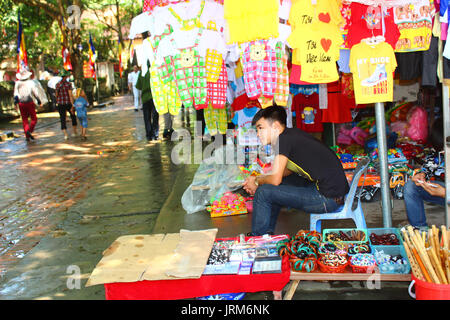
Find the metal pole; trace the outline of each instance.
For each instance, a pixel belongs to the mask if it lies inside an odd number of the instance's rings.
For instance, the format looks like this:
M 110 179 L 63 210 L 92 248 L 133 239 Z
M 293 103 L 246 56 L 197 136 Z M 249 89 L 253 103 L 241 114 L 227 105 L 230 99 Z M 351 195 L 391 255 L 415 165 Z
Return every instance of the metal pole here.
M 333 143 L 333 146 L 336 146 L 336 134 L 335 127 L 335 123 L 332 123 L 332 133 L 333 141 L 332 139 Z
M 383 215 L 383 227 L 388 228 L 392 226 L 391 209 L 389 179 L 388 167 L 387 150 L 386 127 L 385 118 L 384 103 L 375 103 L 376 126 L 377 132 L 378 154 L 381 182 L 382 211 Z
M 445 177 L 446 195 L 445 200 L 446 198 L 445 213 L 445 223 L 448 229 L 449 228 L 450 220 L 450 207 L 449 203 L 450 197 L 450 146 L 447 141 L 447 139 L 450 135 L 450 122 L 449 89 L 443 82 L 442 86 L 443 98 L 443 112 L 444 134 L 444 145 L 445 173 L 446 171 Z

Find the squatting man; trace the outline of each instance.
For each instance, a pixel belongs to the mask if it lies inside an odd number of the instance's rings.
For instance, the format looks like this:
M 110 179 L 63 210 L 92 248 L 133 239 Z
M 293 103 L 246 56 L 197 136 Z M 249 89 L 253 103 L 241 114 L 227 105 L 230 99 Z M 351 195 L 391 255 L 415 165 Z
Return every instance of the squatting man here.
M 254 196 L 252 219 L 252 232 L 248 235 L 274 234 L 278 216 L 282 207 L 296 208 L 307 213 L 324 213 L 336 211 L 344 202 L 344 198 L 350 189 L 340 161 L 332 150 L 311 135 L 297 128 L 286 128 L 286 110 L 282 107 L 272 106 L 257 112 L 253 119 L 252 125 L 256 126 L 258 138 L 263 145 L 271 145 L 275 153 L 273 168 L 270 174 L 257 176 L 249 176 L 244 183 L 244 190 Z

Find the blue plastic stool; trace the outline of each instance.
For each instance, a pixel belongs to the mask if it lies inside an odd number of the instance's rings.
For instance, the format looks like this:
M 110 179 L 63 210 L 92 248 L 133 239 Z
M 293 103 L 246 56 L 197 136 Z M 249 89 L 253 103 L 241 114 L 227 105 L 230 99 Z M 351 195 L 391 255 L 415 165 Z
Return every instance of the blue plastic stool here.
M 338 211 L 331 213 L 310 213 L 310 229 L 321 233 L 321 220 L 353 219 L 355 223 L 357 228 L 366 228 L 366 224 L 363 211 L 361 205 L 360 197 L 358 197 L 358 202 L 356 207 L 354 210 L 352 209 L 359 181 L 363 173 L 364 176 L 363 184 L 360 189 L 360 195 L 364 184 L 365 178 L 365 174 L 367 170 L 369 162 L 370 162 L 368 158 L 365 158 L 360 160 L 355 170 L 355 173 L 352 180 L 349 191 L 346 197 L 344 205 L 339 208 L 338 207 Z

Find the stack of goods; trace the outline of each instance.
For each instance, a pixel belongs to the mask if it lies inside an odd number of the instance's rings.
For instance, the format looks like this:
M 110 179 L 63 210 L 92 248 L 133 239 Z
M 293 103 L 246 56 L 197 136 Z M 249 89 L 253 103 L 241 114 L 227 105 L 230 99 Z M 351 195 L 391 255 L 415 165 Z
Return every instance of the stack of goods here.
M 322 272 L 327 273 L 335 273 L 344 272 L 347 265 L 348 265 L 346 245 L 341 242 L 335 242 L 333 243 L 322 243 L 319 249 L 319 253 L 320 257 L 318 261 L 319 268 Z
M 315 231 L 300 230 L 294 237 L 280 241 L 277 245 L 277 249 L 280 256 L 288 256 L 291 264 L 291 269 L 294 271 L 301 271 L 310 272 L 314 271 L 317 267 L 318 251 L 321 243 L 322 235 Z
M 380 235 L 374 234 L 376 233 L 371 233 L 370 238 L 372 245 L 400 245 L 400 242 L 396 234 L 392 233 Z
M 375 256 L 376 262 L 379 267 L 381 273 L 405 273 L 405 274 L 410 272 L 410 265 L 408 259 L 401 254 L 388 254 L 389 249 L 381 250 L 375 249 Z
M 355 255 L 357 254 L 372 253 L 372 251 L 371 246 L 367 243 L 363 243 L 361 244 L 349 244 L 348 247 L 348 254 L 350 257 Z
M 354 273 L 371 273 L 373 272 L 376 265 L 376 263 L 374 255 L 365 253 L 366 254 L 360 253 L 359 253 L 355 255 L 350 259 L 350 265 Z
M 230 192 L 226 192 L 218 199 L 212 201 L 212 205 L 206 208 L 209 213 L 211 217 L 219 217 L 237 215 L 243 214 L 247 214 L 247 208 L 245 198 L 241 195 Z
M 329 242 L 349 242 L 358 243 L 365 242 L 368 240 L 367 233 L 365 230 L 361 229 L 360 230 L 356 229 L 343 229 L 335 231 L 330 231 L 334 229 L 327 229 L 325 230 L 324 231 L 324 241 Z
M 301 230 L 295 236 L 278 242 L 276 247 L 278 253 L 281 257 L 288 256 L 292 272 L 347 273 L 374 273 L 378 266 L 378 272 L 384 274 L 407 274 L 411 271 L 410 258 L 402 244 L 402 238 L 397 228 L 375 228 L 371 229 L 324 229 L 323 235 L 315 231 Z M 446 251 L 442 250 L 441 255 Z
M 439 229 L 434 225 L 425 232 L 421 233 L 410 226 L 401 230 L 404 240 L 403 244 L 410 263 L 413 275 L 416 279 L 436 284 L 450 284 L 450 261 L 449 250 L 450 244 L 449 240 L 450 236 L 450 231 L 445 226 L 441 226 L 441 236 L 439 240 Z
M 277 243 L 286 239 L 288 235 L 283 235 L 264 237 L 255 237 L 245 238 L 243 234 L 238 238 L 218 240 L 214 244 L 204 271 L 203 275 L 235 274 L 244 275 L 262 273 L 281 273 L 282 259 L 278 254 Z

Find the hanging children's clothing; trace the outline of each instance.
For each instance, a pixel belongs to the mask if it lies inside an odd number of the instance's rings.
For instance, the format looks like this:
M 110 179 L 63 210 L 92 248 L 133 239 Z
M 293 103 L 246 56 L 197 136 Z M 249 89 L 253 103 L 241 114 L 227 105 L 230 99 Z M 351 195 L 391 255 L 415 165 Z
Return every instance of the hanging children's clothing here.
M 385 102 L 393 100 L 393 74 L 397 65 L 394 51 L 388 43 L 382 42 L 375 45 L 369 45 L 364 42 L 362 42 L 352 47 L 350 58 L 350 66 L 353 76 L 353 82 L 355 93 L 356 103 L 366 103 Z
M 207 82 L 217 82 L 221 73 L 224 60 L 227 55 L 227 49 L 223 35 L 216 30 L 216 25 L 212 22 L 208 24 L 208 29 L 204 31 L 200 45 L 201 55 L 204 51 L 206 59 Z
M 292 28 L 288 22 L 291 8 L 292 4 L 291 5 L 291 0 L 282 0 L 281 2 L 280 0 L 279 15 L 278 13 L 279 18 L 278 27 L 279 34 L 277 40 L 287 45 L 287 40 L 292 32 Z
M 224 2 L 224 16 L 227 22 L 226 37 L 226 41 L 228 44 L 249 42 L 261 39 L 277 38 L 279 34 L 278 32 L 279 22 L 279 0 L 248 0 L 244 1 L 240 0 L 228 0 Z
M 143 32 L 143 30 L 148 31 L 152 30 L 154 22 L 153 17 L 149 15 L 150 14 L 144 12 L 140 14 L 132 19 L 128 37 L 130 38 L 128 39 L 133 39 L 135 38 L 137 34 L 139 34 Z
M 225 25 L 223 5 L 213 1 L 207 0 L 190 0 L 187 2 L 182 2 L 168 6 L 155 8 L 152 14 L 155 21 L 154 26 L 152 30 L 152 34 L 159 34 L 163 32 L 165 24 L 171 25 L 174 30 L 183 30 L 188 31 L 197 28 L 204 28 L 206 29 L 209 23 L 214 23 L 217 31 L 222 32 L 224 31 Z
M 267 98 L 273 98 L 276 92 L 277 78 L 277 73 L 276 52 L 268 40 L 259 40 L 246 43 L 241 45 L 241 61 L 243 68 L 244 78 L 244 82 L 247 95 L 250 99 L 256 99 L 262 95 Z
M 323 0 L 319 1 L 303 0 L 296 0 L 298 1 L 293 1 L 292 6 L 290 11 L 289 22 L 292 28 L 292 32 L 287 41 L 293 49 L 297 47 L 291 42 L 294 41 L 305 33 L 305 27 L 308 27 L 312 24 L 319 22 L 332 24 L 338 28 L 345 23 L 342 17 L 337 0 Z
M 340 52 L 340 56 L 338 61 L 339 71 L 345 73 L 350 73 L 349 61 L 350 57 L 350 50 L 348 49 L 342 49 L 341 47 Z
M 352 99 L 342 94 L 340 82 L 337 81 L 332 83 L 328 83 L 327 86 L 328 93 L 327 98 L 328 104 L 327 109 L 322 109 L 322 122 L 327 123 L 346 123 L 352 121 L 351 110 L 350 108 L 355 106 L 354 98 Z
M 395 50 L 397 52 L 422 51 L 428 50 L 431 40 L 433 18 L 435 14 L 435 9 L 433 1 L 427 0 L 419 0 L 411 4 L 406 4 L 402 6 L 395 7 L 393 10 L 394 16 L 394 20 L 398 27 L 400 32 L 400 36 L 397 42 Z
M 164 83 L 173 80 L 175 81 L 177 90 L 183 104 L 186 108 L 194 106 L 197 109 L 206 107 L 207 95 L 207 84 L 206 75 L 205 58 L 200 55 L 199 44 L 203 30 L 202 28 L 185 31 L 178 30 L 163 39 L 158 47 L 157 60 L 161 66 L 162 79 Z
M 313 93 L 319 93 L 319 85 L 315 84 L 305 85 L 299 85 L 291 83 L 290 84 L 290 93 L 295 96 L 296 95 L 301 93 L 302 94 L 309 95 Z
M 361 42 L 362 39 L 369 38 L 376 36 L 384 36 L 385 40 L 395 49 L 398 40 L 400 35 L 399 29 L 394 20 L 393 8 L 383 8 L 380 6 L 370 6 L 354 2 L 352 2 L 350 6 L 351 12 L 351 24 L 349 28 L 347 40 L 348 40 L 349 49 Z
M 221 109 L 225 108 L 227 91 L 228 81 L 228 77 L 225 65 L 223 61 L 223 66 L 220 73 L 218 80 L 216 82 L 212 82 L 208 81 L 207 84 L 207 101 L 213 108 L 217 109 Z
M 154 9 L 156 7 L 162 7 L 167 6 L 171 4 L 175 4 L 180 2 L 189 1 L 187 0 L 144 0 L 143 7 L 143 12 L 146 12 L 151 13 Z
M 308 95 L 299 94 L 293 97 L 292 109 L 296 114 L 296 122 L 297 128 L 307 132 L 323 132 L 322 119 L 322 111 L 319 107 L 319 95 L 316 93 L 312 93 L 314 94 Z
M 150 64 L 150 82 L 153 100 L 158 113 L 162 115 L 169 112 L 172 115 L 178 115 L 182 105 L 174 80 L 163 82 L 162 78 L 161 67 L 155 63 L 156 59 L 157 50 L 162 39 L 174 32 L 170 26 L 166 26 L 164 33 L 156 36 L 154 35 L 144 40 L 143 47 L 146 54 L 142 68 L 142 72 L 146 73 L 147 65 L 147 60 Z
M 204 109 L 204 116 L 207 129 L 209 133 L 213 136 L 219 134 L 226 134 L 226 132 L 228 125 L 227 112 L 226 108 L 217 109 L 213 107 L 211 103 L 209 103 L 208 107 Z
M 256 133 L 256 129 L 252 127 L 252 122 L 254 115 L 261 109 L 254 107 L 250 108 L 245 108 L 241 110 L 236 112 L 234 117 L 232 121 L 238 128 L 238 144 L 241 145 L 251 146 L 255 146 L 259 144 L 258 138 Z
M 303 34 L 299 34 L 295 39 L 291 39 L 290 43 L 294 47 L 299 48 L 301 71 L 300 80 L 311 83 L 327 83 L 337 81 L 339 77 L 336 66 L 336 62 L 339 58 L 339 50 L 343 40 L 340 31 L 336 26 L 329 23 L 318 22 L 310 25 Z
M 351 24 L 351 10 L 350 8 L 351 2 L 346 0 L 343 0 L 340 4 L 340 12 L 345 22 L 340 26 L 340 30 L 344 41 L 341 47 L 345 49 L 349 49 L 348 40 L 347 40 L 349 28 Z
M 279 106 L 286 106 L 288 101 L 289 93 L 289 71 L 287 66 L 288 60 L 288 56 L 286 51 L 285 46 L 282 42 L 278 42 L 276 46 L 277 66 L 277 82 L 274 99 L 276 104 Z

